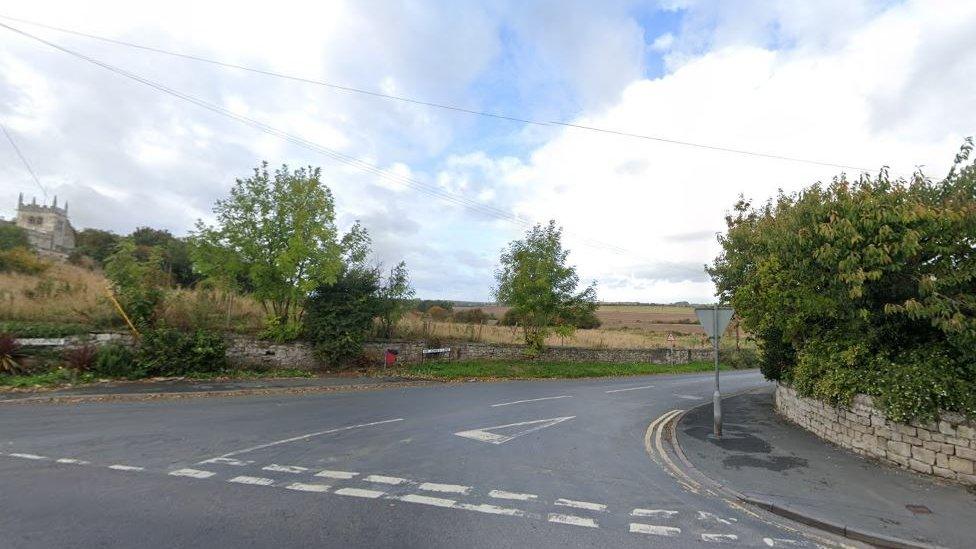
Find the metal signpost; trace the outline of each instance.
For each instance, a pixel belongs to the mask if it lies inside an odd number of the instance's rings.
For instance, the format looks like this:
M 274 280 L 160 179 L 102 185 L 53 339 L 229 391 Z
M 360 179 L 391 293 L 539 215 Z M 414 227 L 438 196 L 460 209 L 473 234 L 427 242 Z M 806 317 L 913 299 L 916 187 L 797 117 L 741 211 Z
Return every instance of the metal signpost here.
M 708 336 L 713 340 L 715 368 L 715 390 L 713 394 L 714 433 L 716 437 L 722 437 L 722 423 L 721 400 L 719 377 L 719 340 L 729 324 L 734 313 L 733 309 L 729 307 L 719 307 L 717 304 L 711 307 L 697 307 L 695 311 L 700 323 Z

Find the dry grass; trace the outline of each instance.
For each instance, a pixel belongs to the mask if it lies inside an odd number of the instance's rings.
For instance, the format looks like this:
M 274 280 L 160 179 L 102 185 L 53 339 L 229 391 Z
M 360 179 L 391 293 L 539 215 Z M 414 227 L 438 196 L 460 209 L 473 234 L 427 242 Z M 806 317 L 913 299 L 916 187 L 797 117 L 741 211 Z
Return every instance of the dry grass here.
M 67 264 L 55 263 L 38 276 L 13 273 L 0 273 L 0 319 L 11 320 L 85 323 L 98 327 L 104 327 L 118 324 L 118 318 L 107 296 L 106 281 L 101 274 L 87 269 Z

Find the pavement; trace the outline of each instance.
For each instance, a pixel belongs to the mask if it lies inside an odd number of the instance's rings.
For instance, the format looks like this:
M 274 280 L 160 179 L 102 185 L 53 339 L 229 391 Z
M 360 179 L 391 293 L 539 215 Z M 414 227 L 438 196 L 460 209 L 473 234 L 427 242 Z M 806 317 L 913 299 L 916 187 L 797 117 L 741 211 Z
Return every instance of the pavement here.
M 773 387 L 723 399 L 724 428 L 721 440 L 712 436 L 712 406 L 703 406 L 687 412 L 677 426 L 677 441 L 688 460 L 703 475 L 753 500 L 768 502 L 805 518 L 884 538 L 903 540 L 911 545 L 967 548 L 976 546 L 976 493 L 958 485 L 933 479 L 884 465 L 830 444 L 778 416 L 773 408 Z
M 748 547 L 814 547 L 805 530 L 788 527 L 718 498 L 689 490 L 649 455 L 650 425 L 710 398 L 713 378 L 707 373 L 576 380 L 441 384 L 360 391 L 184 399 L 0 405 L 0 533 L 0 547 L 286 547 L 315 545 L 353 547 L 711 547 L 719 543 Z M 723 386 L 733 391 L 768 385 L 757 371 L 723 372 Z

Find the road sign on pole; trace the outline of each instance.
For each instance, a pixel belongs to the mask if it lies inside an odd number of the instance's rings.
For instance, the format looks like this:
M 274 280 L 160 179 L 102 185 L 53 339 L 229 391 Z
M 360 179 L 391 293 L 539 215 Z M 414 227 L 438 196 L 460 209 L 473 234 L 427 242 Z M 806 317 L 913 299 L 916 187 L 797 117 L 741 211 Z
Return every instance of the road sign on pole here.
M 713 394 L 714 433 L 716 437 L 722 437 L 722 422 L 721 399 L 719 377 L 719 340 L 733 317 L 734 311 L 731 307 L 719 307 L 717 304 L 711 307 L 699 307 L 694 310 L 705 332 L 713 341 L 715 369 L 715 390 Z

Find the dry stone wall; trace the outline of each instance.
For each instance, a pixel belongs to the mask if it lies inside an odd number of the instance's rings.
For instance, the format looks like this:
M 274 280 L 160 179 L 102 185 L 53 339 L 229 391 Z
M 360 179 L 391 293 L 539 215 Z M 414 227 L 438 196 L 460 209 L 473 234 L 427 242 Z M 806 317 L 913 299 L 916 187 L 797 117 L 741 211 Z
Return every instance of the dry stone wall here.
M 791 388 L 781 385 L 776 388 L 775 398 L 776 408 L 784 417 L 829 441 L 863 455 L 918 472 L 953 480 L 970 485 L 976 484 L 976 424 L 956 413 L 943 413 L 937 421 L 926 422 L 916 421 L 906 424 L 889 421 L 883 412 L 874 406 L 871 397 L 857 394 L 849 408 L 832 406 L 818 400 L 800 396 Z

